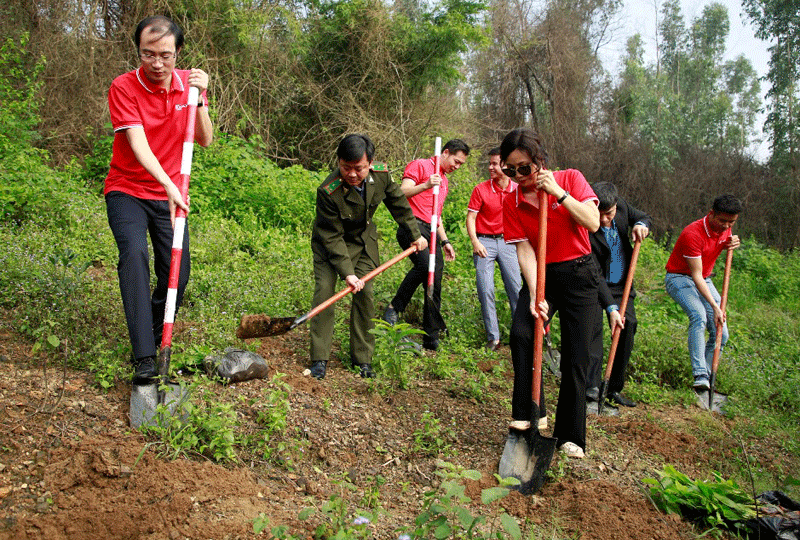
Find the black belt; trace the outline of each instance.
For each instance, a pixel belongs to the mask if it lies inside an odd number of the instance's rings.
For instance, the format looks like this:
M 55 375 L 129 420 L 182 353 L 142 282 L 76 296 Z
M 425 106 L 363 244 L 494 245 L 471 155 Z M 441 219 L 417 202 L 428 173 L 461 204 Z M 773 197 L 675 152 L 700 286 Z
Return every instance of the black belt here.
M 560 267 L 570 264 L 582 264 L 587 262 L 591 260 L 591 254 L 587 254 L 582 256 L 575 259 L 553 263 L 550 263 L 546 265 L 548 269 L 557 269 Z
M 502 233 L 498 234 L 480 234 L 480 233 L 476 236 L 481 237 L 483 237 L 495 239 L 503 238 L 504 235 Z

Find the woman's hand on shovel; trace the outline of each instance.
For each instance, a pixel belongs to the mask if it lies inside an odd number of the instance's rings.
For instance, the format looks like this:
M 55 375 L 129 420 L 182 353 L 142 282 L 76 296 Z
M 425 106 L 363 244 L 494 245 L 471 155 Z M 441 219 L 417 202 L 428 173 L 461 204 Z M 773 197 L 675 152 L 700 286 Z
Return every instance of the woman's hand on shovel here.
M 546 299 L 539 303 L 538 308 L 538 312 L 536 309 L 535 300 L 532 300 L 530 306 L 531 312 L 535 318 L 542 318 L 546 323 L 548 318 L 549 306 Z

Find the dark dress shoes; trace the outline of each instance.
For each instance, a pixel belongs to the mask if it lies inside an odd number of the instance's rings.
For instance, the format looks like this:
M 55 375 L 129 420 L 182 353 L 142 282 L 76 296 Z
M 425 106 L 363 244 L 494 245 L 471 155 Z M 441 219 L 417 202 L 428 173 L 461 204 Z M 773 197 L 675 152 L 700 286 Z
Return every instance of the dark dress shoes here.
M 608 400 L 612 402 L 621 406 L 628 407 L 636 407 L 637 403 L 623 395 L 619 392 L 612 392 L 608 398 Z
M 323 379 L 326 374 L 326 367 L 327 361 L 314 361 L 312 364 L 310 369 L 312 377 L 319 379 Z

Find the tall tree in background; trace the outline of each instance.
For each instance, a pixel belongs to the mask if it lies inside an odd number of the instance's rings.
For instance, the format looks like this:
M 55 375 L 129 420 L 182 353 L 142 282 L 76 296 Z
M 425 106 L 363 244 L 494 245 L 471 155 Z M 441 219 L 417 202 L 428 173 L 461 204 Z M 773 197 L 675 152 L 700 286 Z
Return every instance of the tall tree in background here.
M 742 5 L 756 27 L 756 36 L 763 40 L 771 40 L 769 70 L 765 78 L 772 84 L 767 96 L 770 101 L 769 112 L 766 123 L 770 134 L 772 155 L 770 161 L 775 181 L 776 195 L 774 209 L 782 219 L 795 225 L 787 233 L 792 236 L 791 247 L 800 246 L 800 108 L 798 104 L 798 78 L 800 74 L 800 13 L 795 2 L 779 0 L 744 0 Z

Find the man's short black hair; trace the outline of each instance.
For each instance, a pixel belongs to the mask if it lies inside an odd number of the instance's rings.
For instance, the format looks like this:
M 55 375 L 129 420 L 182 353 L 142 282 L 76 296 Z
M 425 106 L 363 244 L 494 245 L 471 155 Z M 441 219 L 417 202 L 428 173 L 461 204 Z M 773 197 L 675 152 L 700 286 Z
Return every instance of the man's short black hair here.
M 518 149 L 527 153 L 535 165 L 542 168 L 547 165 L 548 156 L 540 137 L 536 132 L 529 128 L 518 128 L 513 130 L 505 136 L 501 144 L 501 159 L 504 163 L 512 152 Z
M 184 34 L 182 29 L 173 21 L 167 17 L 162 15 L 148 17 L 142 20 L 137 26 L 134 35 L 134 40 L 137 50 L 139 49 L 141 40 L 141 34 L 146 28 L 151 27 L 153 32 L 161 34 L 160 38 L 169 35 L 175 36 L 176 52 L 181 49 L 184 43 Z
M 447 142 L 442 149 L 442 151 L 448 150 L 450 154 L 454 154 L 458 152 L 463 152 L 465 156 L 468 156 L 470 152 L 470 148 L 463 140 L 459 139 L 452 139 Z
M 344 137 L 338 146 L 337 151 L 337 157 L 346 162 L 359 162 L 365 155 L 369 162 L 373 162 L 374 150 L 374 145 L 368 136 L 360 134 L 349 134 Z
M 743 209 L 743 206 L 740 200 L 734 196 L 729 194 L 724 194 L 715 198 L 712 205 L 712 210 L 717 213 L 722 213 L 732 215 L 737 215 L 741 213 Z
M 492 156 L 500 156 L 501 152 L 500 148 L 501 147 L 497 146 L 488 151 L 487 155 L 491 157 Z
M 599 200 L 598 210 L 601 212 L 605 212 L 611 209 L 618 201 L 618 191 L 615 185 L 609 182 L 598 182 L 591 185 L 592 188 Z

